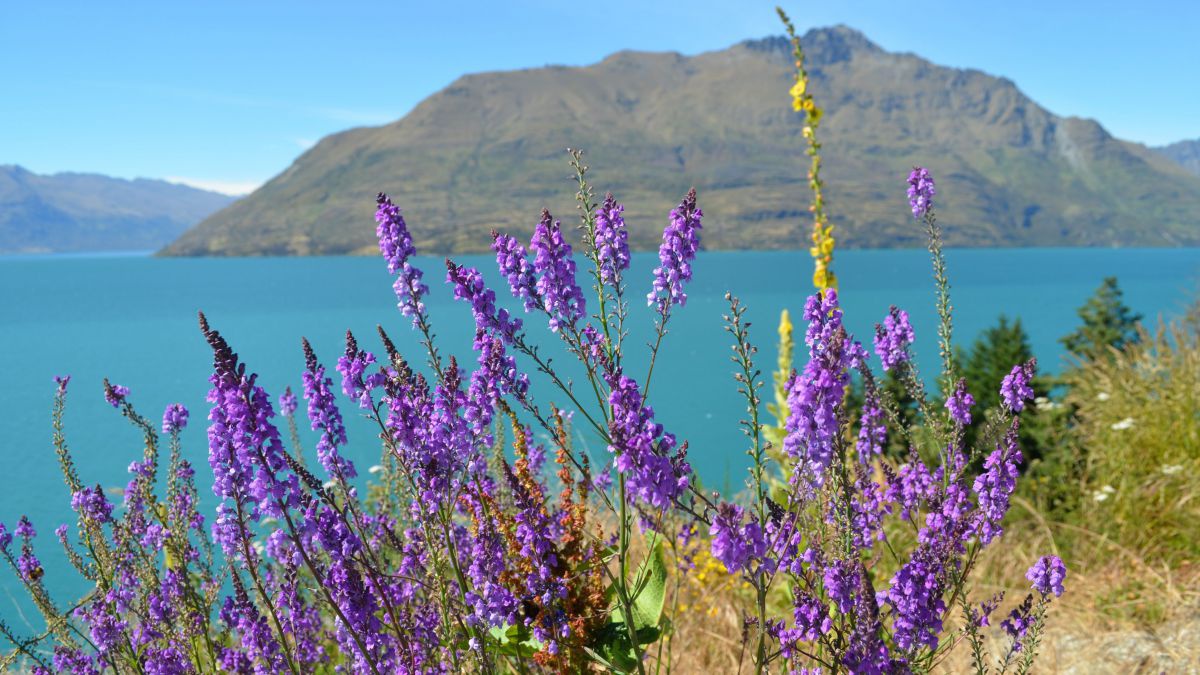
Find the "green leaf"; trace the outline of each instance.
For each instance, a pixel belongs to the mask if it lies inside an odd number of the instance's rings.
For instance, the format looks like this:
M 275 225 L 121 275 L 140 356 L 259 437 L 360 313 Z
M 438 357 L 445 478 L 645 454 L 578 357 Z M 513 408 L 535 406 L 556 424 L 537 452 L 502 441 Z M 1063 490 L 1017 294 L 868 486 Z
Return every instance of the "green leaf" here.
M 632 599 L 634 623 L 639 632 L 645 627 L 658 627 L 662 615 L 666 598 L 667 580 L 667 571 L 663 551 L 663 546 L 660 541 L 652 550 L 648 559 L 639 573 L 637 582 L 634 587 L 636 595 Z
M 520 625 L 507 625 L 500 627 L 491 627 L 488 634 L 495 642 L 490 645 L 491 649 L 500 655 L 528 658 L 544 648 L 544 643 L 533 637 L 527 627 Z

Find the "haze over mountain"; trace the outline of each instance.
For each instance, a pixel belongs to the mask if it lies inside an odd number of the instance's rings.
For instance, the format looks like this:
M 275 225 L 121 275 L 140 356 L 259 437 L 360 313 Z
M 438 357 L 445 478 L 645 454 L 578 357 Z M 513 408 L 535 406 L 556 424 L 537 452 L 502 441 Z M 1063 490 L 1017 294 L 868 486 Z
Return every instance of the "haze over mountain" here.
M 1166 146 L 1152 148 L 1158 153 L 1169 158 L 1195 175 L 1200 176 L 1200 139 L 1180 141 Z
M 95 174 L 73 173 L 39 175 L 13 165 L 0 165 L 0 254 L 135 250 L 156 250 L 172 241 L 192 225 L 233 201 L 233 197 L 158 180 L 143 179 L 125 180 Z
M 353 129 L 326 137 L 263 187 L 203 221 L 164 251 L 176 255 L 265 255 L 365 253 L 374 250 L 374 194 L 386 190 L 403 209 L 421 252 L 481 251 L 489 245 L 492 228 L 528 235 L 545 205 L 566 222 L 576 219 L 566 147 L 584 148 L 598 195 L 609 189 L 625 204 L 632 244 L 642 249 L 656 247 L 669 210 L 693 184 L 704 212 L 704 243 L 710 249 L 807 247 L 809 197 L 801 120 L 786 94 L 793 78 L 789 43 L 784 38 L 766 38 L 695 56 L 623 51 L 588 67 L 549 67 L 465 76 L 428 98 L 402 119 L 382 127 Z M 1200 245 L 1200 178 L 1143 145 L 1117 140 L 1094 120 L 1057 116 L 1028 99 L 1013 82 L 981 72 L 937 66 L 913 54 L 888 53 L 851 28 L 812 29 L 803 37 L 813 94 L 827 113 L 820 128 L 827 193 L 840 247 L 921 246 L 922 232 L 908 213 L 903 182 L 914 163 L 929 167 L 938 181 L 938 213 L 951 246 L 1037 246 Z

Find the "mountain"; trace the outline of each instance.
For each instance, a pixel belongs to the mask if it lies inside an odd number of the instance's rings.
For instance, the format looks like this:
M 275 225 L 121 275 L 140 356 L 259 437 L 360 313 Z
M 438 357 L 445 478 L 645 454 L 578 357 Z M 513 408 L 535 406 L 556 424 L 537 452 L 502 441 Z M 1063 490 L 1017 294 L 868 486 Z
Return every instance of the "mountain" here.
M 382 127 L 353 129 L 326 137 L 259 190 L 203 221 L 164 251 L 176 255 L 266 255 L 366 253 L 374 250 L 374 194 L 385 190 L 403 207 L 420 251 L 481 251 L 489 245 L 491 228 L 529 234 L 544 205 L 568 222 L 576 217 L 566 147 L 584 148 L 598 194 L 610 189 L 625 206 L 633 245 L 656 248 L 668 211 L 693 184 L 705 214 L 704 245 L 714 249 L 807 247 L 809 197 L 801 122 L 787 97 L 792 77 L 790 46 L 784 38 L 766 38 L 695 56 L 623 51 L 588 67 L 556 67 L 467 75 L 422 102 L 404 118 Z M 810 30 L 803 38 L 814 96 L 827 112 L 820 131 L 830 212 L 842 247 L 919 246 L 924 239 L 908 213 L 904 180 L 913 164 L 928 166 L 938 180 L 940 217 L 951 246 L 1037 246 L 1200 245 L 1200 179 L 1144 146 L 1115 139 L 1094 120 L 1055 116 L 1026 97 L 1013 82 L 977 71 L 940 67 L 912 54 L 888 53 L 851 28 Z
M 123 180 L 95 174 L 67 173 L 41 176 L 14 165 L 0 165 L 0 254 L 119 250 L 155 250 L 174 240 L 188 228 L 234 200 L 229 196 L 157 180 Z
M 1181 141 L 1166 146 L 1153 148 L 1154 151 L 1170 159 L 1195 175 L 1200 176 L 1200 139 Z

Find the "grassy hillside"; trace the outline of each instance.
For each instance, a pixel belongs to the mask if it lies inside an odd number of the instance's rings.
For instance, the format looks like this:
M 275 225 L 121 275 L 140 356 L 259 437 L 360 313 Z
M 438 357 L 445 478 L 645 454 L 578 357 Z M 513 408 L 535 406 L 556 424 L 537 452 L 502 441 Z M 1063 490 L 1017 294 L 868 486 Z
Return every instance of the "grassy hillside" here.
M 689 186 L 697 186 L 705 216 L 705 245 L 711 248 L 793 248 L 807 245 L 807 192 L 800 119 L 790 108 L 791 61 L 786 40 L 770 37 L 691 57 L 670 53 L 619 52 L 590 67 L 553 67 L 465 76 L 424 101 L 402 119 L 383 127 L 354 129 L 325 138 L 258 191 L 205 220 L 165 250 L 172 255 L 338 254 L 373 250 L 373 194 L 387 190 L 403 206 L 422 251 L 478 251 L 492 228 L 529 233 L 543 204 L 563 218 L 574 217 L 565 148 L 585 148 L 597 189 L 613 191 L 624 204 L 634 246 L 654 247 L 668 212 Z M 1024 95 L 1012 82 L 977 71 L 940 67 L 914 55 L 888 53 L 847 27 L 810 31 L 804 38 L 814 94 L 828 112 L 821 128 L 831 213 L 843 245 L 858 247 L 916 246 L 923 240 L 906 214 L 902 182 L 912 164 L 928 165 L 938 177 L 951 246 L 1031 246 L 1200 245 L 1200 179 L 1146 147 L 1114 139 L 1095 121 L 1054 116 Z

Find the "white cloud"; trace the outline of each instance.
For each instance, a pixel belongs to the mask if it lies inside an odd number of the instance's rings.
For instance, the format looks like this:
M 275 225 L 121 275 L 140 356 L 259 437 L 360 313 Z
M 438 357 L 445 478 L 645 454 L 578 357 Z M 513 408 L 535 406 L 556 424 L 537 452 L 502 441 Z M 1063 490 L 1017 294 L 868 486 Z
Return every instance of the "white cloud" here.
M 235 181 L 204 179 L 172 176 L 168 176 L 164 180 L 174 183 L 233 196 L 243 196 L 252 192 L 262 185 L 265 181 Z

